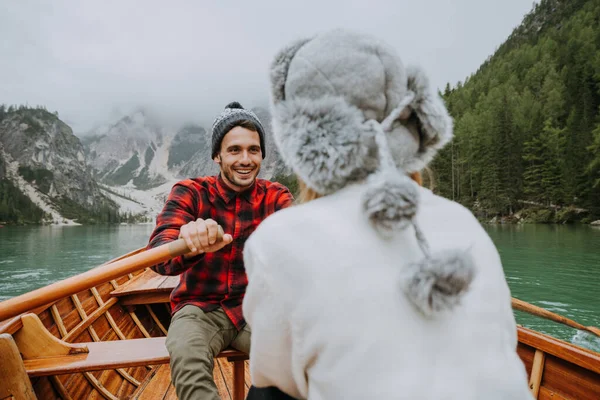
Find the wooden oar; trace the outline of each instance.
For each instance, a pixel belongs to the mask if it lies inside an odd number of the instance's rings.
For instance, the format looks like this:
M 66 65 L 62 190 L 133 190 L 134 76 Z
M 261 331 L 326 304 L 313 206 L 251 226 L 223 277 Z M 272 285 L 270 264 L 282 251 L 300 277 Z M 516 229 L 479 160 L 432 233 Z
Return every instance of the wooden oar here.
M 0 303 L 0 322 L 37 307 L 48 304 L 119 277 L 157 264 L 190 252 L 183 238 L 171 242 L 124 258 L 118 259 L 111 263 L 102 265 L 83 273 L 51 284 L 41 288 L 7 300 Z M 222 239 L 224 230 L 219 226 L 218 240 Z
M 600 329 L 593 326 L 587 327 L 563 316 L 556 314 L 545 309 L 531 304 L 516 298 L 512 298 L 512 305 L 513 309 L 519 310 L 525 312 L 544 318 L 551 320 L 555 322 L 564 324 L 571 327 L 584 331 L 590 332 L 600 337 Z

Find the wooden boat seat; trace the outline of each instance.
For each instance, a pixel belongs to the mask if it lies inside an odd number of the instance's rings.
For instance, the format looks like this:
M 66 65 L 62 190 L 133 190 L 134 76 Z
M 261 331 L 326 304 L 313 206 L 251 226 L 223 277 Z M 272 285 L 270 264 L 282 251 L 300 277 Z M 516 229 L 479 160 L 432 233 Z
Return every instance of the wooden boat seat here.
M 146 269 L 143 273 L 137 275 L 132 279 L 111 292 L 111 295 L 119 298 L 121 304 L 126 305 L 142 304 L 161 303 L 169 303 L 170 294 L 179 282 L 179 276 L 164 276 L 157 273 L 150 269 Z
M 86 347 L 89 351 L 80 353 L 28 359 L 24 360 L 25 368 L 29 376 L 41 376 L 67 374 L 77 372 L 93 371 L 138 366 L 163 364 L 169 362 L 169 355 L 165 346 L 165 337 L 135 339 L 100 342 L 77 343 Z
M 139 396 L 152 396 L 143 398 L 167 398 L 168 391 L 175 397 L 174 390 L 169 388 L 170 382 L 170 372 L 168 364 L 170 357 L 165 345 L 166 337 L 151 337 L 136 339 L 113 340 L 100 342 L 88 342 L 70 343 L 56 337 L 49 332 L 36 314 L 29 313 L 21 317 L 23 327 L 14 333 L 14 339 L 7 334 L 0 338 L 0 347 L 13 348 L 14 359 L 22 359 L 21 367 L 23 376 L 36 377 L 90 372 L 95 371 L 127 368 L 141 366 L 155 366 L 152 371 L 136 391 Z M 249 375 L 246 366 L 249 355 L 233 349 L 226 349 L 215 357 L 215 365 L 214 376 L 220 393 L 227 394 L 224 398 L 242 400 L 248 388 Z M 233 382 L 232 388 L 227 387 L 227 382 Z M 156 397 L 156 393 L 162 391 L 162 396 Z
M 81 372 L 150 365 L 168 364 L 170 358 L 165 345 L 165 337 L 148 338 L 84 343 L 77 343 L 88 348 L 88 352 L 48 357 L 42 357 L 24 360 L 25 368 L 29 376 L 41 376 L 67 374 Z M 233 361 L 247 359 L 247 355 L 234 349 L 227 349 L 219 354 L 217 358 L 227 358 Z

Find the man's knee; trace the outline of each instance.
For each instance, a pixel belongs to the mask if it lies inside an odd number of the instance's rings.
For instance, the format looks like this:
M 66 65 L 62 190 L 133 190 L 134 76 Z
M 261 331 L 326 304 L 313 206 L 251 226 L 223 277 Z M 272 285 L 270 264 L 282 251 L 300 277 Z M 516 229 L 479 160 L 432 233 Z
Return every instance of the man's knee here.
M 207 362 L 212 360 L 212 352 L 207 342 L 205 341 L 192 340 L 184 338 L 170 337 L 167 334 L 166 346 L 172 362 L 184 365 L 188 365 L 192 360 L 197 361 L 205 361 Z
M 218 321 L 214 321 L 221 316 L 211 313 L 206 313 L 199 308 L 194 306 L 189 305 L 184 307 L 174 315 L 169 328 L 167 336 L 166 345 L 172 360 L 188 360 L 209 359 L 209 365 L 213 364 L 213 358 L 226 347 L 230 344 L 234 337 L 235 328 L 233 326 L 224 328 Z
M 166 342 L 166 346 L 172 359 L 184 359 L 190 356 L 196 357 L 200 354 L 206 354 L 210 353 L 210 342 L 218 331 L 203 320 L 204 314 L 200 309 L 194 306 L 186 306 L 175 314 L 173 318 L 167 334 Z

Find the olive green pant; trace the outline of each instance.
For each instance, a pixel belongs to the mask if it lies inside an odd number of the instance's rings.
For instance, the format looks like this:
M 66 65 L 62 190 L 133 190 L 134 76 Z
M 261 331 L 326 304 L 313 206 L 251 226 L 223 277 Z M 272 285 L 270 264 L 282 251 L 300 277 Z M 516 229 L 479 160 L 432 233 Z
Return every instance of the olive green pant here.
M 172 380 L 179 400 L 220 400 L 213 377 L 214 357 L 228 346 L 249 354 L 250 347 L 250 329 L 247 325 L 239 332 L 221 308 L 206 313 L 196 306 L 188 305 L 175 313 L 172 319 L 167 335 L 166 346 L 170 355 L 170 363 Z

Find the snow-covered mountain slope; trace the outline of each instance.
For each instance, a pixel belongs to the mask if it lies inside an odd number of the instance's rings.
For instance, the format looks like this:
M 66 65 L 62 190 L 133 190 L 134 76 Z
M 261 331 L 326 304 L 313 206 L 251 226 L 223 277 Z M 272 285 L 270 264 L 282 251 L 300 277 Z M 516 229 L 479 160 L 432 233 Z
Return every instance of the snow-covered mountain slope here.
M 164 128 L 145 109 L 138 109 L 132 114 L 122 118 L 115 123 L 102 126 L 82 137 L 88 162 L 92 168 L 95 178 L 103 183 L 111 185 L 125 185 L 130 183 L 139 188 L 150 188 L 164 183 L 168 177 L 164 176 L 167 171 L 168 151 L 173 134 Z

